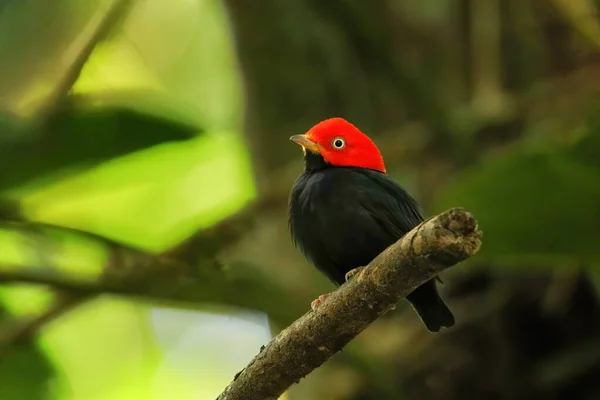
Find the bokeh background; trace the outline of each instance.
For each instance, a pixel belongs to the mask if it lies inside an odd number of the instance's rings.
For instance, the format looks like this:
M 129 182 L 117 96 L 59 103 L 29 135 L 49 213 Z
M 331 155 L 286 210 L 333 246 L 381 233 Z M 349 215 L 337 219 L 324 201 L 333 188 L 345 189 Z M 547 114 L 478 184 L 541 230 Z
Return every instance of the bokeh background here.
M 455 328 L 430 335 L 405 302 L 361 334 L 346 349 L 287 392 L 289 400 L 486 399 L 600 399 L 600 42 L 599 0 L 168 0 L 0 0 L 0 400 L 213 399 L 271 336 L 307 311 L 311 300 L 332 287 L 291 245 L 287 229 L 287 194 L 302 168 L 301 151 L 287 139 L 327 117 L 344 116 L 373 137 L 385 157 L 388 171 L 416 196 L 429 215 L 460 205 L 475 213 L 484 232 L 484 246 L 478 256 L 444 273 L 443 294 L 458 319 Z

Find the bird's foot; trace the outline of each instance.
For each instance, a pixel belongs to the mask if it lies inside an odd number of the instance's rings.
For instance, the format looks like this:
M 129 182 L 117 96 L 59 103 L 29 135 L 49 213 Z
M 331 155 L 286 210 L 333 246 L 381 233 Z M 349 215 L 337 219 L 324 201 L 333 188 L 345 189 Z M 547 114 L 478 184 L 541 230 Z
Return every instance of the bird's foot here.
M 365 267 L 363 266 L 362 266 L 351 270 L 345 274 L 345 280 L 348 281 L 356 275 L 363 271 Z
M 316 299 L 311 302 L 311 308 L 314 312 L 318 306 L 319 306 L 328 298 L 329 294 L 324 294 L 322 295 L 321 295 Z

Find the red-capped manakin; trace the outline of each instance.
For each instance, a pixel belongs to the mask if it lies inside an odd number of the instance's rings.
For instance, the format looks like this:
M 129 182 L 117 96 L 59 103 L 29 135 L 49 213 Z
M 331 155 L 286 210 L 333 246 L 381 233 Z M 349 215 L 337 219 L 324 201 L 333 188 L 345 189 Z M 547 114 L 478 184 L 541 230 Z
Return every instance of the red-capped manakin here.
M 352 124 L 341 118 L 331 118 L 318 123 L 304 135 L 294 135 L 290 139 L 303 147 L 305 169 L 295 182 L 289 197 L 289 223 L 292 239 L 309 261 L 338 286 L 346 282 L 346 274 L 356 268 L 365 266 L 381 252 L 423 221 L 422 213 L 418 204 L 396 181 L 387 175 L 382 156 L 373 141 Z M 438 294 L 436 280 L 432 279 L 406 296 L 430 332 L 437 332 L 443 327 L 452 327 L 455 322 L 453 314 Z M 311 304 L 313 309 L 326 299 L 325 294 Z

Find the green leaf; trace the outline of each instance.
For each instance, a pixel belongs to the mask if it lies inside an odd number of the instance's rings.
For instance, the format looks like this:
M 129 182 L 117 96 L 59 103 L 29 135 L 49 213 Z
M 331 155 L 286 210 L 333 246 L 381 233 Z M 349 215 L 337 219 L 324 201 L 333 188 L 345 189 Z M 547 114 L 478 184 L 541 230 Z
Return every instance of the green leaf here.
M 36 345 L 32 343 L 25 343 L 8 349 L 0 362 L 0 397 L 4 400 L 48 400 L 53 397 L 49 391 L 49 381 L 53 376 L 54 371 L 49 361 L 41 349 Z
M 53 398 L 51 394 L 49 384 L 55 373 L 53 365 L 39 345 L 36 340 L 29 339 L 20 343 L 2 349 L 2 354 L 0 358 L 0 398 L 4 400 L 49 400 Z M 8 324 L 9 315 L 5 310 L 0 309 L 0 322 Z
M 40 131 L 33 135 L 23 135 L 23 140 L 13 141 L 0 148 L 0 191 L 13 188 L 50 174 L 69 169 L 83 169 L 93 167 L 107 160 L 167 142 L 187 140 L 201 132 L 200 128 L 176 115 L 176 107 L 161 106 L 161 102 L 150 102 L 146 99 L 141 100 L 135 108 L 127 102 L 110 102 L 106 104 L 96 104 L 78 97 L 70 97 L 61 104 L 56 111 L 52 113 Z
M 486 160 L 456 179 L 441 197 L 437 206 L 443 208 L 461 206 L 474 213 L 484 233 L 484 241 L 480 255 L 498 261 L 561 264 L 575 262 L 600 260 L 600 247 L 598 243 L 600 232 L 600 159 L 586 156 L 580 151 L 596 151 L 581 144 L 587 141 L 598 141 L 591 134 L 575 145 L 565 145 L 542 149 L 520 144 L 507 154 Z

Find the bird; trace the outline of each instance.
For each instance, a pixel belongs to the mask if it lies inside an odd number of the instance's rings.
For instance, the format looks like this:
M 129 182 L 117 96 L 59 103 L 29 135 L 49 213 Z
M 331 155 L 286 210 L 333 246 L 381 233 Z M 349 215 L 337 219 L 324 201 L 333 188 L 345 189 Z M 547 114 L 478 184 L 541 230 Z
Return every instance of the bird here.
M 338 116 L 319 122 L 305 133 L 291 136 L 290 140 L 303 147 L 304 170 L 297 178 L 290 192 L 288 201 L 289 227 L 292 241 L 308 261 L 337 286 L 344 284 L 384 250 L 414 228 L 424 221 L 423 212 L 416 200 L 395 180 L 387 174 L 382 155 L 374 142 L 353 124 Z M 406 297 L 426 327 L 431 332 L 439 332 L 442 327 L 451 328 L 455 323 L 455 317 L 438 292 L 437 283 L 434 277 L 417 288 Z M 310 304 L 314 311 L 329 296 L 324 294 Z

